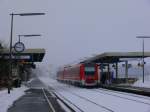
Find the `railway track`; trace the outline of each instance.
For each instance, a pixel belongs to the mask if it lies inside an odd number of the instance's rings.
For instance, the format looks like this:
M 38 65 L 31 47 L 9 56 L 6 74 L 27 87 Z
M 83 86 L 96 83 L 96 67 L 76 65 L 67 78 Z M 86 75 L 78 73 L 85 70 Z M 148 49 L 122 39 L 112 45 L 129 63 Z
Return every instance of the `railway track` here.
M 50 110 L 50 112 L 59 112 L 53 105 L 50 101 L 49 99 L 49 95 L 52 95 L 52 97 L 56 98 L 58 102 L 62 103 L 60 104 L 62 105 L 68 108 L 66 109 L 69 110 L 71 112 L 77 112 L 75 110 L 62 100 L 62 98 L 61 98 L 56 94 L 54 93 L 56 92 L 52 92 L 48 90 L 42 89 L 42 91 L 47 102 L 49 106 Z M 85 111 L 80 111 L 83 112 Z M 63 111 L 65 112 L 65 110 Z M 67 99 L 66 98 L 66 100 L 67 100 Z
M 129 86 L 125 86 L 111 85 L 100 85 L 100 87 L 105 89 L 117 91 L 123 92 L 130 93 L 138 95 L 146 96 L 150 97 L 150 90 L 147 89 L 149 88 L 132 87 L 131 86 L 127 87 Z
M 143 98 L 136 96 L 133 97 L 140 98 L 142 98 L 138 100 L 134 98 L 129 98 L 129 96 L 133 96 L 132 97 L 134 96 L 128 94 L 128 95 L 125 96 L 124 94 L 124 96 L 120 93 L 115 92 L 114 94 L 111 90 L 111 92 L 106 90 L 100 89 L 98 90 L 91 90 L 97 92 L 98 92 L 98 93 L 106 95 L 106 94 L 112 96 L 116 97 L 127 100 L 137 102 L 138 103 L 142 103 L 150 106 L 150 100 L 145 99 L 147 98 Z M 142 99 L 147 100 L 145 102 L 141 100 L 144 100 Z
M 101 108 L 106 112 L 115 112 L 113 110 L 103 105 L 101 105 L 87 98 L 82 96 L 70 91 L 65 88 L 62 89 L 65 90 L 65 92 L 66 92 L 74 96 L 79 98 L 80 101 L 81 99 L 86 101 L 87 102 L 88 102 L 93 105 L 95 105 L 100 108 Z M 67 101 L 74 106 L 81 112 L 86 112 L 80 108 L 80 107 L 75 104 L 70 100 L 69 100 L 64 96 L 61 94 L 57 92 L 55 93 L 57 94 L 65 100 Z M 61 90 L 62 88 L 63 87 L 60 88 Z
M 91 95 L 94 94 L 92 95 L 97 94 L 98 96 L 109 95 L 110 97 L 112 96 L 113 98 L 117 97 L 115 98 L 119 98 L 125 101 L 133 102 L 134 104 L 136 103 L 138 105 L 142 105 L 140 104 L 147 106 L 145 105 L 150 106 L 150 98 L 148 97 L 134 94 L 122 92 L 110 90 L 105 89 L 101 88 L 103 89 L 85 89 L 85 92 L 89 93 L 90 91 L 91 93 L 90 92 Z M 86 101 L 96 105 L 97 106 L 103 108 L 108 111 L 111 112 L 115 112 L 114 109 L 114 108 L 107 106 L 107 108 L 104 104 L 104 107 L 102 103 L 102 105 L 98 102 L 93 100 L 93 99 L 88 98 L 88 97 L 81 94 L 81 95 L 76 92 L 76 90 L 72 91 L 66 88 L 62 87 L 60 88 L 58 88 L 58 90 L 61 89 L 68 93 L 78 97 L 81 99 L 86 100 Z M 73 88 L 78 90 L 78 88 L 76 87 Z M 99 95 L 96 93 L 100 93 Z M 130 104 L 132 104 L 131 102 Z
M 88 112 L 96 110 L 94 111 L 97 112 L 120 112 L 122 107 L 122 109 L 126 109 L 130 112 L 133 110 L 136 111 L 134 110 L 138 110 L 138 112 L 142 112 L 143 111 L 150 107 L 150 98 L 145 96 L 138 95 L 124 92 L 117 91 L 104 89 L 102 88 L 91 89 L 81 88 L 78 87 L 65 84 L 57 84 L 53 85 L 53 82 L 50 86 L 50 93 L 53 87 L 53 93 L 57 96 L 63 101 L 67 104 L 69 105 L 69 107 L 73 108 L 73 111 L 71 112 Z M 85 103 L 88 107 L 85 108 L 85 104 L 84 106 Z M 144 110 L 142 108 L 141 110 L 141 106 L 143 108 L 144 106 Z M 136 108 L 133 107 L 138 107 Z M 87 96 L 86 94 L 87 92 Z M 131 108 L 132 110 L 130 110 Z M 52 85 L 54 86 L 51 86 Z
M 119 91 L 112 90 L 101 88 L 97 89 L 100 90 L 109 92 L 118 93 L 123 95 L 127 95 L 130 96 L 144 99 L 149 100 L 150 100 L 150 97 L 145 96 L 132 93 L 123 92 Z
M 66 106 L 70 108 L 71 108 L 71 109 L 72 111 L 73 112 L 77 112 L 73 109 L 72 108 L 73 107 L 71 107 L 66 103 L 65 102 L 66 101 L 75 107 L 76 109 L 77 107 L 77 110 L 81 112 L 86 112 L 80 108 L 75 104 L 69 100 L 59 93 L 58 92 L 54 94 L 59 98 L 57 99 L 59 99 L 64 103 L 65 103 Z M 65 101 L 64 101 L 64 100 L 65 100 Z
M 42 91 L 47 102 L 49 106 L 49 112 L 56 112 L 48 97 L 44 89 L 42 87 Z
M 110 92 L 114 94 L 107 93 L 106 94 L 118 97 L 125 99 L 128 99 L 129 100 L 138 102 L 143 103 L 150 105 L 150 103 L 146 103 L 141 101 L 131 99 L 124 97 L 122 97 L 118 95 L 113 95 L 115 94 L 114 93 L 124 95 L 138 98 L 148 100 L 150 101 L 150 97 L 142 95 L 134 94 L 135 93 L 130 93 L 119 91 L 108 89 L 102 88 L 101 88 L 94 90 L 92 89 L 91 91 L 99 92 L 103 93 L 105 92 L 101 92 L 104 91 Z M 101 90 L 101 91 L 97 91 L 100 90 Z M 76 87 L 75 86 L 75 88 L 76 88 Z M 136 89 L 137 89 L 137 88 L 136 87 Z
M 114 111 L 104 106 L 97 103 L 93 101 L 88 99 L 88 98 L 81 96 L 75 93 L 71 92 L 73 94 L 76 96 L 78 96 L 80 98 L 92 103 L 96 105 L 109 111 L 110 112 L 114 112 Z

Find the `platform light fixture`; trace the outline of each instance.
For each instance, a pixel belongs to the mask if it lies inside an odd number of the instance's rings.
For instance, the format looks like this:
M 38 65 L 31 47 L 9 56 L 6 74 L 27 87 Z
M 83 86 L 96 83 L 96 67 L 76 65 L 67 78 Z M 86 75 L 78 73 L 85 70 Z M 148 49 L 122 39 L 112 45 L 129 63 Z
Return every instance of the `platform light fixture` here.
M 30 34 L 26 35 L 18 35 L 19 41 L 19 43 L 21 39 L 19 38 L 24 37 L 34 37 L 41 36 L 41 34 Z

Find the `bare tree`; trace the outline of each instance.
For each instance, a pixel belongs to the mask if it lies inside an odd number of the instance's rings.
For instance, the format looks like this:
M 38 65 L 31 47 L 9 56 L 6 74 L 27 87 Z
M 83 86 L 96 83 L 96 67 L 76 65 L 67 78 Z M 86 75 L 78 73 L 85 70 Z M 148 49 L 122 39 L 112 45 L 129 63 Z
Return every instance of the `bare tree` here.
M 8 71 L 9 67 L 9 61 L 4 59 L 3 53 L 3 49 L 7 48 L 6 47 L 6 45 L 4 48 L 3 44 L 4 44 L 1 40 L 0 42 L 0 86 L 6 86 L 7 82 L 7 77 L 9 73 L 9 69 Z

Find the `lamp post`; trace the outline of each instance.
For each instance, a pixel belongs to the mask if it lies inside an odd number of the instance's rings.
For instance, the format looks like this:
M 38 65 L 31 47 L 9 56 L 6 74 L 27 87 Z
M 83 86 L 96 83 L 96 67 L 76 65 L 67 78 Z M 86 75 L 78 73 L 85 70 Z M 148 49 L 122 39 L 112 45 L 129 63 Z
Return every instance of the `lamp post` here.
M 13 26 L 14 16 L 18 15 L 19 16 L 32 16 L 41 15 L 45 15 L 45 13 L 16 13 L 18 14 L 14 13 L 16 14 L 12 13 L 10 14 L 11 18 L 11 28 L 10 37 L 10 41 L 9 54 L 9 65 L 10 65 L 9 69 L 8 82 L 8 94 L 10 94 L 10 88 L 11 84 L 10 77 L 12 74 L 12 50 L 13 46 L 12 48 L 13 33 Z
M 144 39 L 146 38 L 150 38 L 150 36 L 138 36 L 135 38 L 141 38 L 143 40 L 142 45 L 142 65 L 143 71 L 142 69 L 143 73 L 143 84 L 144 82 L 144 78 L 145 70 L 144 72 L 145 65 L 144 67 L 145 62 L 144 61 Z

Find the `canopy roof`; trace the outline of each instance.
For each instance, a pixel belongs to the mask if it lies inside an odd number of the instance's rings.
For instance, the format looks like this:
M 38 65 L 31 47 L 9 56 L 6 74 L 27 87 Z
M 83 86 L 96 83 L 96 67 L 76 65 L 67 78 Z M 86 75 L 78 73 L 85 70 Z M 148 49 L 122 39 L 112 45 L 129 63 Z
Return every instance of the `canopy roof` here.
M 21 60 L 31 62 L 41 62 L 43 60 L 45 53 L 45 49 L 27 49 L 21 53 L 18 53 L 13 50 L 12 53 L 12 59 L 15 60 Z M 9 58 L 9 49 L 1 49 L 0 52 L 0 58 L 2 58 L 8 60 Z
M 133 58 L 142 58 L 143 56 L 143 52 L 107 52 L 100 54 L 93 57 L 87 59 L 81 62 L 82 63 L 113 63 L 120 62 L 123 60 L 121 59 L 126 59 L 127 60 Z M 144 52 L 144 58 L 149 57 L 150 57 L 150 52 Z

